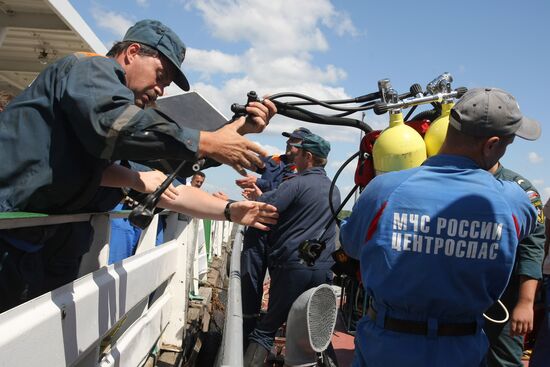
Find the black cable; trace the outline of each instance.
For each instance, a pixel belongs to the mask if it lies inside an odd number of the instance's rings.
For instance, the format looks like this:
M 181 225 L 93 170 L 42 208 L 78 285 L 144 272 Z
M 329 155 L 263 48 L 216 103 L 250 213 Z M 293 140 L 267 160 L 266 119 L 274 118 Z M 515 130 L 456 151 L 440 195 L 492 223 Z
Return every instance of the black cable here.
M 291 97 L 300 98 L 310 102 L 309 106 L 310 105 L 316 105 L 321 106 L 328 109 L 339 111 L 349 112 L 353 113 L 370 109 L 374 107 L 374 103 L 366 103 L 360 106 L 356 107 L 346 106 L 348 107 L 339 107 L 334 105 L 342 102 L 338 101 L 332 101 L 331 100 L 332 104 L 327 103 L 316 99 L 309 96 L 296 93 L 291 93 L 289 92 L 285 93 L 274 94 L 268 98 L 272 101 L 285 97 Z M 307 111 L 304 109 L 297 106 L 302 105 L 305 103 L 294 101 L 285 102 L 277 101 L 280 103 L 290 107 L 293 107 L 298 110 L 303 111 Z M 327 116 L 334 117 L 329 115 Z
M 417 107 L 417 105 L 416 105 L 412 107 L 407 114 L 404 119 L 404 121 L 409 121 L 409 118 L 416 109 Z
M 326 224 L 324 229 L 321 235 L 319 236 L 318 241 L 322 241 L 322 239 L 330 227 L 332 223 L 336 221 L 337 226 L 340 227 L 340 221 L 337 217 L 337 214 L 336 215 L 332 214 L 331 218 L 327 224 Z M 359 185 L 354 185 L 353 189 L 349 192 L 345 199 L 342 201 L 337 210 L 338 214 L 340 212 L 350 199 L 353 194 L 357 191 Z
M 320 124 L 331 125 L 345 126 L 357 128 L 367 133 L 373 130 L 368 124 L 356 119 L 333 116 L 328 116 L 320 114 L 295 106 L 290 106 L 285 103 L 278 101 L 273 101 L 277 107 L 278 113 L 293 119 Z
M 359 156 L 361 152 L 357 151 L 344 162 L 337 171 L 331 183 L 331 185 L 329 189 L 329 205 L 331 212 L 332 216 L 334 217 L 338 215 L 338 212 L 335 211 L 334 208 L 332 201 L 333 192 L 338 178 L 341 173 L 350 162 L 354 159 Z
M 426 110 L 418 113 L 417 115 L 413 116 L 412 120 L 414 121 L 426 119 L 430 120 L 430 123 L 436 121 L 434 120 L 440 117 L 442 111 L 440 107 L 438 108 L 434 108 L 430 110 Z
M 333 105 L 334 104 L 356 103 L 369 102 L 380 98 L 380 92 L 375 92 L 369 94 L 358 97 L 346 99 L 332 100 L 323 100 L 322 102 Z M 312 99 L 316 101 L 296 101 L 286 102 L 292 105 L 313 105 L 317 104 L 317 100 L 312 98 Z M 276 96 L 281 97 L 297 97 L 288 93 L 281 93 Z M 273 97 L 269 97 L 270 99 Z
M 275 94 L 268 98 L 273 101 L 273 100 L 285 97 L 293 97 L 302 99 L 311 102 L 312 104 L 322 106 L 328 109 L 336 110 L 341 111 L 352 111 L 350 110 L 361 111 L 356 109 L 362 107 L 339 107 L 334 105 L 340 102 L 327 103 L 325 102 L 303 94 L 290 92 L 281 93 Z M 291 102 L 283 102 L 290 106 L 296 106 Z

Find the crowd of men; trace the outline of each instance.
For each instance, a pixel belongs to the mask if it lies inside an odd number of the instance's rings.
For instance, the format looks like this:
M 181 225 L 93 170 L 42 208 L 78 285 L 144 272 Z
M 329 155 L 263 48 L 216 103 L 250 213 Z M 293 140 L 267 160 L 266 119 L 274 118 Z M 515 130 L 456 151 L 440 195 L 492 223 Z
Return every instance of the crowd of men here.
M 337 187 L 329 199 L 330 180 L 325 170 L 331 146 L 327 140 L 303 127 L 282 134 L 287 138 L 285 154 L 266 157 L 266 151 L 242 136 L 263 131 L 277 111 L 270 99 L 248 103 L 246 115 L 211 133 L 182 127 L 155 108 L 155 101 L 172 81 L 186 91 L 190 86 L 181 68 L 187 47 L 171 29 L 156 20 L 138 21 L 105 56 L 83 53 L 69 55 L 51 64 L 0 113 L 0 148 L 5 158 L 0 168 L 0 212 L 26 211 L 54 214 L 112 210 L 134 192 L 151 193 L 167 176 L 153 169 L 135 169 L 134 161 L 165 159 L 195 161 L 204 157 L 231 166 L 246 177 L 236 180 L 247 200 L 234 201 L 222 193 L 210 194 L 200 189 L 206 177 L 201 171 L 194 174 L 189 185 L 171 185 L 162 196 L 158 206 L 197 217 L 232 221 L 247 225 L 242 256 L 242 291 L 246 366 L 262 366 L 271 349 L 276 332 L 285 321 L 294 300 L 307 289 L 332 281 L 332 256 L 337 244 L 335 224 L 324 230 L 331 217 L 329 206 L 340 206 L 340 194 Z M 516 136 L 533 141 L 542 134 L 539 123 L 523 116 L 513 96 L 495 87 L 469 90 L 453 107 L 446 139 L 438 155 L 430 158 L 420 167 L 381 175 L 370 182 L 341 227 L 340 241 L 347 254 L 361 261 L 361 280 L 370 300 L 366 315 L 357 326 L 354 366 L 496 366 L 521 365 L 522 337 L 533 329 L 533 306 L 537 284 L 544 274 L 548 293 L 549 259 L 543 270 L 545 221 L 540 195 L 528 180 L 498 163 Z M 92 232 L 89 223 L 73 223 L 0 231 L 0 313 L 77 278 L 80 259 L 88 250 Z M 326 249 L 313 266 L 305 266 L 298 256 L 299 244 L 313 238 L 326 243 Z M 531 363 L 536 367 L 548 361 L 549 325 L 545 325 Z M 483 314 L 499 313 L 499 298 L 510 312 L 510 322 L 496 325 L 485 321 Z M 266 272 L 270 279 L 268 312 L 259 318 Z M 246 174 L 245 169 L 262 175 Z

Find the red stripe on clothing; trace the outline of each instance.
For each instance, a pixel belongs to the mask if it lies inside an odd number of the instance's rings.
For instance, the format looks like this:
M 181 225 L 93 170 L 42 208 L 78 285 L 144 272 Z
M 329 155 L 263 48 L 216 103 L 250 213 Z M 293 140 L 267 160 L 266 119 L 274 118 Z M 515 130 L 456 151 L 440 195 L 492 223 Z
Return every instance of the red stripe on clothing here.
M 520 231 L 519 224 L 515 215 L 512 215 L 515 227 L 516 233 L 518 240 L 520 239 Z
M 369 226 L 366 237 L 365 241 L 367 241 L 371 239 L 377 228 L 377 225 L 380 218 L 388 202 L 384 202 L 383 204 L 376 214 Z

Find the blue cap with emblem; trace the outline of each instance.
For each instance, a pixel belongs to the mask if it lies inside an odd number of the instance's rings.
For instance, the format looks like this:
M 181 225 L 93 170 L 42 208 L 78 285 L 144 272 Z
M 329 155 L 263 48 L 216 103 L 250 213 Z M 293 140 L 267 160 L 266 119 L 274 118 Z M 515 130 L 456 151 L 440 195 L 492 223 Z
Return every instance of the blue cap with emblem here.
M 174 78 L 174 82 L 185 91 L 189 91 L 189 84 L 187 79 L 181 69 L 181 65 L 185 57 L 186 49 L 185 45 L 182 41 L 171 29 L 160 22 L 155 20 L 146 19 L 138 22 L 133 26 L 129 28 L 122 41 L 132 41 L 142 43 L 156 49 L 170 61 L 175 67 L 176 74 Z

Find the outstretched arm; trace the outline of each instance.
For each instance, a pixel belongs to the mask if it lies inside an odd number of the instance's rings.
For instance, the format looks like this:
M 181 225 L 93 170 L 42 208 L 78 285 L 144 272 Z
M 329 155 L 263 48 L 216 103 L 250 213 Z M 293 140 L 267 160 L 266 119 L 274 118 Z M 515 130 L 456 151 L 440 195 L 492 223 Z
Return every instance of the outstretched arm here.
M 142 172 L 133 170 L 118 164 L 113 164 L 104 170 L 100 185 L 106 187 L 110 187 L 121 188 L 125 187 L 144 193 L 151 193 L 166 179 L 166 175 L 159 171 L 154 170 Z M 175 199 L 178 193 L 173 185 L 170 185 L 161 196 L 167 199 Z
M 176 200 L 168 200 L 161 198 L 158 206 L 167 209 L 177 212 L 187 214 L 198 218 L 220 220 L 225 220 L 224 212 L 227 202 L 211 195 L 208 193 L 196 188 L 188 186 L 180 186 L 176 187 L 178 194 Z M 270 230 L 265 224 L 275 224 L 277 220 L 278 216 L 277 210 L 274 206 L 264 203 L 252 201 L 239 201 L 230 204 L 230 216 L 232 221 L 241 224 L 254 227 L 263 230 Z

